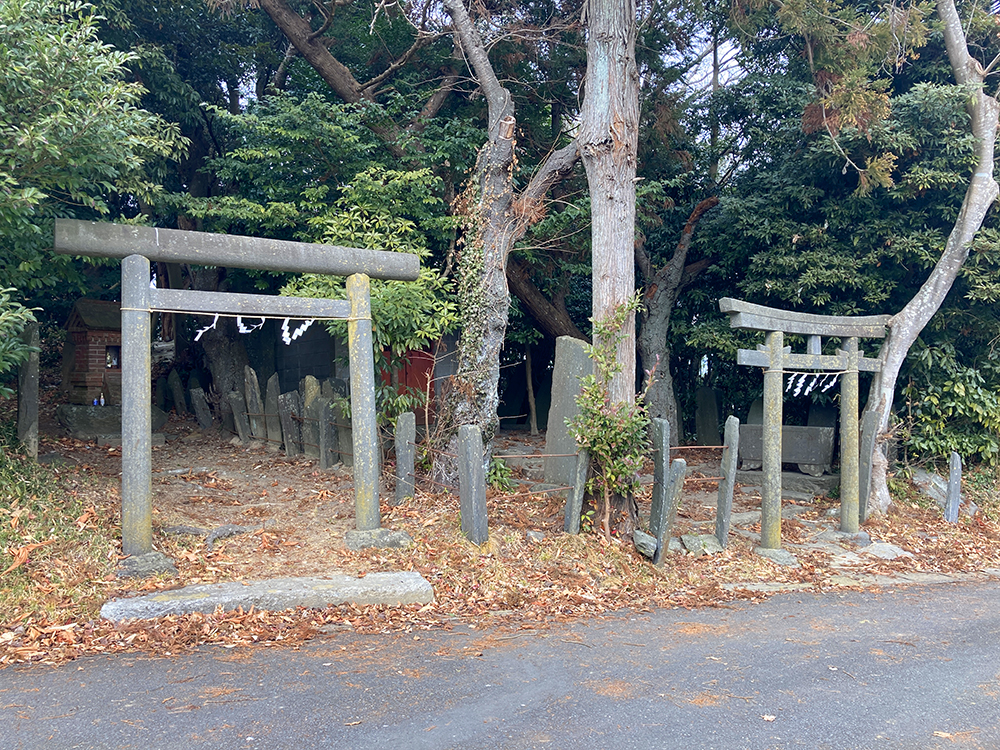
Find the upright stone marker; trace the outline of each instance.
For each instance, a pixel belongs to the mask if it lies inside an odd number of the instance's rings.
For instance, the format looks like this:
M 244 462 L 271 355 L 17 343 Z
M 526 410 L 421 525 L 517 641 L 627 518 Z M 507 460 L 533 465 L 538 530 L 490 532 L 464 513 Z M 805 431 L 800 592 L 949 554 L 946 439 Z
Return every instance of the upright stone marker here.
M 338 434 L 339 460 L 347 467 L 353 467 L 353 433 L 351 427 L 351 421 L 341 406 L 342 403 L 348 400 L 349 392 L 347 383 L 343 379 L 330 377 L 324 383 L 324 387 L 328 385 L 332 393 L 331 397 L 334 401 L 335 428 Z
M 719 420 L 718 397 L 716 392 L 713 388 L 702 386 L 696 391 L 696 436 L 697 444 L 714 446 L 719 444 Z
M 669 491 L 670 445 L 670 426 L 667 420 L 659 418 L 651 419 L 652 459 L 654 468 L 651 504 L 650 528 L 653 536 L 657 537 L 657 531 L 662 524 L 669 502 L 668 497 Z
M 303 448 L 305 455 L 319 459 L 321 451 L 322 411 L 325 404 L 330 404 L 329 400 L 318 395 L 303 407 L 304 416 L 303 425 Z
M 259 381 L 256 371 L 247 364 L 244 368 L 244 374 L 246 402 L 251 436 L 254 440 L 266 441 L 266 429 L 264 412 Z
M 568 494 L 564 514 L 564 533 L 575 534 L 580 533 L 582 510 L 590 462 L 588 451 L 581 449 L 577 455 L 575 467 L 573 485 Z
M 19 367 L 17 388 L 18 402 L 17 433 L 19 442 L 32 460 L 37 460 L 39 435 L 39 350 L 40 345 L 39 324 L 37 322 L 28 324 L 20 336 L 23 343 L 35 349 Z
M 275 452 L 279 451 L 282 445 L 282 437 L 281 424 L 278 411 L 278 398 L 280 394 L 280 388 L 278 376 L 275 372 L 267 381 L 264 405 L 266 434 L 268 450 Z
M 199 427 L 204 430 L 211 428 L 213 424 L 212 414 L 205 395 L 203 389 L 199 388 L 193 388 L 190 392 L 191 401 Z
M 961 494 L 962 462 L 961 458 L 957 452 L 952 452 L 950 457 L 949 466 L 949 478 L 947 492 L 947 498 L 945 508 L 944 520 L 949 523 L 957 523 L 958 519 Z
M 237 434 L 240 440 L 245 443 L 251 439 L 251 432 L 250 423 L 247 414 L 247 406 L 243 394 L 236 391 L 231 391 L 227 396 L 228 402 L 232 410 Z
M 278 402 L 279 418 L 281 423 L 286 457 L 293 457 L 301 454 L 301 424 L 299 420 L 302 410 L 300 397 L 298 391 L 293 391 L 279 395 Z
M 740 427 L 738 418 L 730 415 L 725 423 L 724 446 L 721 463 L 722 480 L 719 482 L 715 531 L 715 535 L 722 548 L 727 547 L 737 466 L 738 446 Z
M 575 399 L 580 391 L 580 381 L 584 376 L 593 374 L 593 364 L 585 350 L 586 342 L 568 336 L 557 337 L 552 386 L 552 398 L 547 421 L 545 449 L 545 454 L 556 454 L 556 457 L 545 458 L 544 473 L 546 483 L 562 486 L 572 484 L 574 480 L 577 448 L 575 440 L 569 432 L 567 421 L 580 413 Z M 564 457 L 557 454 L 569 454 Z
M 338 447 L 337 434 L 334 422 L 334 410 L 332 401 L 325 397 L 321 397 L 315 401 L 318 406 L 317 411 L 319 438 L 319 469 L 325 470 L 330 468 L 338 462 Z
M 414 496 L 415 484 L 414 469 L 415 471 L 416 429 L 415 413 L 411 412 L 405 412 L 397 417 L 395 433 L 396 476 L 395 501 L 397 505 L 404 500 Z
M 480 546 L 488 541 L 488 524 L 486 506 L 486 492 L 482 435 L 477 425 L 461 425 L 458 432 L 458 459 L 460 494 L 461 526 L 463 534 L 475 544 Z
M 303 412 L 302 433 L 303 452 L 308 457 L 319 458 L 319 414 L 317 403 L 321 396 L 321 388 L 318 379 L 311 375 L 306 375 L 301 384 L 302 408 Z
M 186 405 L 184 386 L 181 378 L 176 369 L 171 369 L 167 378 L 167 383 L 170 395 L 173 401 L 175 413 L 180 417 L 188 413 Z
M 676 514 L 682 497 L 686 472 L 686 461 L 682 459 L 676 459 L 670 463 L 666 481 L 666 491 L 662 496 L 662 501 L 651 510 L 650 527 L 651 534 L 656 540 L 656 551 L 652 560 L 654 565 L 661 565 L 668 549 Z

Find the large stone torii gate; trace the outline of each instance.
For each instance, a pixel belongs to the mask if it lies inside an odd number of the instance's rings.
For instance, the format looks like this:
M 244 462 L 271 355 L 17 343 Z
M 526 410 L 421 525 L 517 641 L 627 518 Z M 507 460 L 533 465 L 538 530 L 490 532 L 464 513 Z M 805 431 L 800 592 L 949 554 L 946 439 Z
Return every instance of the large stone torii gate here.
M 124 554 L 137 557 L 152 553 L 151 414 L 151 315 L 153 311 L 307 319 L 345 319 L 348 323 L 353 438 L 356 533 L 376 537 L 380 526 L 378 486 L 378 442 L 374 393 L 374 371 L 369 279 L 415 281 L 419 273 L 419 257 L 409 254 L 238 236 L 61 219 L 55 225 L 55 252 L 62 254 L 122 259 L 122 537 Z M 150 288 L 150 261 L 347 276 L 348 301 Z
M 835 373 L 841 376 L 840 410 L 841 444 L 840 526 L 842 532 L 855 533 L 859 530 L 861 508 L 859 500 L 862 489 L 859 456 L 859 371 L 878 372 L 879 361 L 864 357 L 859 348 L 858 338 L 884 338 L 889 315 L 860 317 L 815 315 L 765 307 L 730 298 L 721 298 L 719 302 L 720 311 L 730 314 L 730 327 L 766 332 L 765 343 L 754 350 L 738 350 L 737 364 L 764 367 L 764 384 L 761 549 L 780 549 L 783 380 L 786 370 Z M 806 353 L 793 353 L 784 344 L 785 333 L 806 335 Z M 841 345 L 833 355 L 822 355 L 822 336 L 841 338 Z M 870 466 L 864 476 L 870 476 Z

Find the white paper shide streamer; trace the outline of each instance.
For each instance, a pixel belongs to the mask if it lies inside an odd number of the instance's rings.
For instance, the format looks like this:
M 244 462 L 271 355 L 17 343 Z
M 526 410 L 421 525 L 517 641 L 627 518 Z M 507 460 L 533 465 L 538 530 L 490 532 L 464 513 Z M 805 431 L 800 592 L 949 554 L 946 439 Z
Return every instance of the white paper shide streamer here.
M 284 317 L 281 328 L 283 341 L 286 345 L 290 345 L 292 341 L 302 336 L 314 322 L 314 320 L 306 320 L 293 331 L 290 328 L 290 319 Z M 265 317 L 258 318 L 260 322 L 250 325 L 244 323 L 242 316 L 236 316 L 238 329 L 241 334 L 248 334 L 263 327 L 266 321 Z M 211 324 L 203 328 L 197 330 L 194 341 L 199 341 L 203 334 L 210 330 L 216 328 L 220 315 L 216 313 Z

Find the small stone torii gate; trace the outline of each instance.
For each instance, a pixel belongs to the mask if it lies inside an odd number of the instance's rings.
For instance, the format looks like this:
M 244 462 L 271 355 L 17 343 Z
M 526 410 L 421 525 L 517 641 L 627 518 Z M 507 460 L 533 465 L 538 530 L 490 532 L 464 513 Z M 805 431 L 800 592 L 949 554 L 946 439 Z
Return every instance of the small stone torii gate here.
M 378 485 L 378 442 L 374 393 L 374 371 L 369 279 L 415 281 L 419 272 L 419 257 L 409 254 L 239 236 L 62 219 L 55 224 L 55 251 L 61 254 L 122 259 L 122 553 L 136 557 L 152 553 L 151 414 L 151 313 L 155 311 L 254 317 L 273 317 L 303 319 L 342 319 L 348 322 L 353 438 L 356 533 L 376 539 L 380 524 Z M 348 301 L 150 288 L 150 261 L 247 268 L 282 272 L 313 273 L 347 276 Z
M 787 367 L 798 373 L 805 371 L 840 375 L 841 379 L 840 431 L 841 441 L 840 525 L 843 532 L 857 533 L 860 522 L 859 420 L 859 371 L 878 372 L 879 361 L 864 357 L 859 348 L 858 338 L 884 338 L 889 315 L 863 317 L 829 316 L 793 312 L 753 304 L 730 298 L 721 298 L 719 302 L 720 311 L 730 314 L 730 327 L 766 332 L 765 343 L 754 350 L 738 350 L 737 364 L 764 367 L 761 548 L 778 550 L 781 545 L 781 481 L 783 378 Z M 785 333 L 807 336 L 806 353 L 791 353 L 791 347 L 784 346 Z M 824 336 L 840 337 L 841 346 L 834 355 L 822 355 L 822 340 Z

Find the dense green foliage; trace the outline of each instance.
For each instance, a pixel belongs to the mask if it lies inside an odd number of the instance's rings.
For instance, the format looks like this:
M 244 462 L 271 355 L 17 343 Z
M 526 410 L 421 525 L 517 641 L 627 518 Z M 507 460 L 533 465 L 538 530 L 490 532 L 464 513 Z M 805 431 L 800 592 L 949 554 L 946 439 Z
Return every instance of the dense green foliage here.
M 177 127 L 139 106 L 144 90 L 140 84 L 124 80 L 133 56 L 114 49 L 98 40 L 98 20 L 91 6 L 81 2 L 58 2 L 54 0 L 12 0 L 0 4 L 0 231 L 0 274 L 5 284 L 29 291 L 81 278 L 66 258 L 54 258 L 47 249 L 51 247 L 51 219 L 60 216 L 100 216 L 108 213 L 110 194 L 129 195 L 134 200 L 151 200 L 157 188 L 143 170 L 150 159 L 178 154 L 183 142 Z
M 0 398 L 12 396 L 13 392 L 12 387 L 3 383 L 7 376 L 20 364 L 25 361 L 33 350 L 22 340 L 21 335 L 27 325 L 34 320 L 33 312 L 10 298 L 15 289 L 0 289 Z

